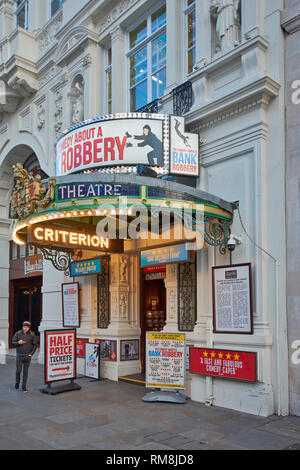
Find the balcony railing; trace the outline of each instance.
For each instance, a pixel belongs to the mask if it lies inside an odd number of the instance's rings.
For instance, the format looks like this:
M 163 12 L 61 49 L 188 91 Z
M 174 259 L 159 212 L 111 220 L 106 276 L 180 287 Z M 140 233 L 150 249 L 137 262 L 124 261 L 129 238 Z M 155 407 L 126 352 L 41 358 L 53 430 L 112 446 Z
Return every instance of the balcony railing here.
M 192 91 L 192 82 L 188 81 L 173 89 L 171 93 L 173 97 L 173 114 L 178 116 L 183 115 L 190 111 L 192 104 L 192 98 L 193 100 Z
M 158 113 L 158 109 L 160 100 L 158 99 L 157 99 L 153 101 L 140 108 L 136 110 L 136 112 L 145 113 Z

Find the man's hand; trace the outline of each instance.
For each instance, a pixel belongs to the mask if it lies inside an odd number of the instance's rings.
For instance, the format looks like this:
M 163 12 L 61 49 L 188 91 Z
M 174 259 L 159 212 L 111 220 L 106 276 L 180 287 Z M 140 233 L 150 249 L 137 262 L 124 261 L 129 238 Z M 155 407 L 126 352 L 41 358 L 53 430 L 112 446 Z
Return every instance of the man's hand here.
M 23 340 L 19 340 L 18 343 L 19 344 L 21 345 L 26 343 L 27 342 Z

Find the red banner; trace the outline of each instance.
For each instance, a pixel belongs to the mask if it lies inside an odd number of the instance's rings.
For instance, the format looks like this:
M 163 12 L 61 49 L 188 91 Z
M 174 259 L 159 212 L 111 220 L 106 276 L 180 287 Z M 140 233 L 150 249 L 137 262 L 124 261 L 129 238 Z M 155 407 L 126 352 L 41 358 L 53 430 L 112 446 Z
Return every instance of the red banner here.
M 144 274 L 153 273 L 162 272 L 166 272 L 166 265 L 163 265 L 159 266 L 155 266 L 143 268 Z
M 89 343 L 89 339 L 77 338 L 76 341 L 76 356 L 79 357 L 85 357 L 85 346 L 88 341 Z
M 247 352 L 202 348 L 190 348 L 190 372 L 193 373 L 242 380 L 254 382 L 256 381 L 256 353 L 252 352 Z

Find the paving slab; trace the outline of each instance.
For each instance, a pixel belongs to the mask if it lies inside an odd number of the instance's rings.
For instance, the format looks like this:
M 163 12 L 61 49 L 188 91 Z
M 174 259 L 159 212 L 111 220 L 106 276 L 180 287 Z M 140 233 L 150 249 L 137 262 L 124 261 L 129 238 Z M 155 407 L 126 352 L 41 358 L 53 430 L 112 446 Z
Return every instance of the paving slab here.
M 65 450 L 157 450 L 243 450 L 284 449 L 295 450 L 300 448 L 300 418 L 291 416 L 285 417 L 272 416 L 264 418 L 214 406 L 209 407 L 188 399 L 186 404 L 182 405 L 166 403 L 146 403 L 142 401 L 146 389 L 138 385 L 106 380 L 93 382 L 83 376 L 75 380 L 82 386 L 81 390 L 53 396 L 42 394 L 39 389 L 44 386 L 43 379 L 43 366 L 36 363 L 31 364 L 28 384 L 30 392 L 27 394 L 14 390 L 15 358 L 7 358 L 7 363 L 0 366 L 0 449 Z

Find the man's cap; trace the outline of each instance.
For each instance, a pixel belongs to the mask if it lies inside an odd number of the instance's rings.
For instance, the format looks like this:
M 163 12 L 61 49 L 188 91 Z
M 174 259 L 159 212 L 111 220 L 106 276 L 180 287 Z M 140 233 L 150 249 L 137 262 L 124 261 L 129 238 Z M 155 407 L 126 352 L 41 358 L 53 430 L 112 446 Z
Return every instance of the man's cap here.
M 31 323 L 28 321 L 24 321 L 22 326 L 24 326 L 22 327 L 26 326 L 30 328 L 31 327 Z

